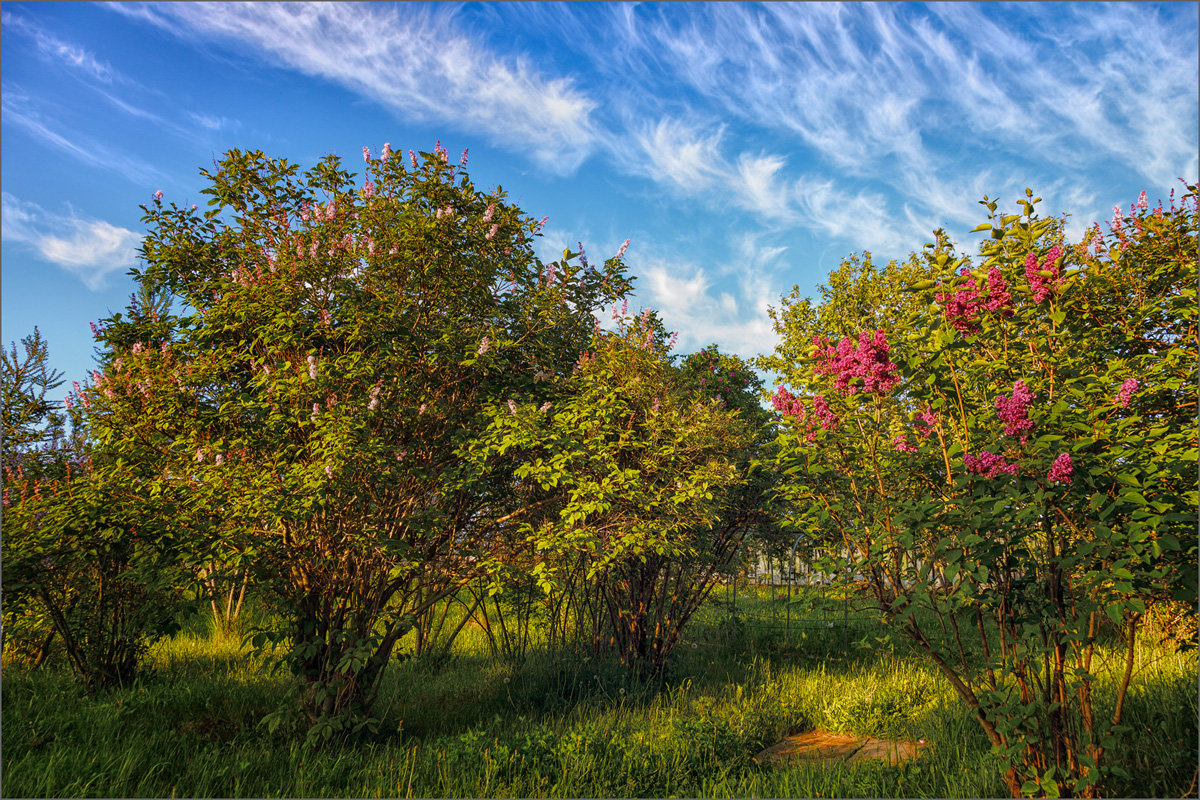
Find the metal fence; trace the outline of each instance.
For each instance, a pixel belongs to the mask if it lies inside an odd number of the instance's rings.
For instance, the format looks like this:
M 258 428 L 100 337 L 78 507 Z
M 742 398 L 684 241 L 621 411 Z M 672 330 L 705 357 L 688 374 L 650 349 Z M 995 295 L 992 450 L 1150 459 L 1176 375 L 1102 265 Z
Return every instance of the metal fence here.
M 843 647 L 848 647 L 852 636 L 857 637 L 879 625 L 878 607 L 865 594 L 861 576 L 854 572 L 852 561 L 847 555 L 824 548 L 807 548 L 799 555 L 797 551 L 805 539 L 803 533 L 795 538 L 786 557 L 772 558 L 760 535 L 751 533 L 742 542 L 733 563 L 740 567 L 726 583 L 726 601 L 731 618 L 747 629 L 779 633 L 785 643 L 802 638 L 812 631 L 837 631 Z M 816 555 L 845 559 L 845 568 L 828 573 L 815 570 L 812 564 Z

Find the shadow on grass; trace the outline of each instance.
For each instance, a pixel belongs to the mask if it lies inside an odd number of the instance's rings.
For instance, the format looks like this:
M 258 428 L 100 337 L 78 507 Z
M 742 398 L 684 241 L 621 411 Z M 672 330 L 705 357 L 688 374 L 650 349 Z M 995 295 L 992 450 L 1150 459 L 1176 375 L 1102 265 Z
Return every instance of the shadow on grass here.
M 295 734 L 269 734 L 257 723 L 295 687 L 289 676 L 273 674 L 241 650 L 237 641 L 192 632 L 156 647 L 146 679 L 92 698 L 80 692 L 61 669 L 5 670 L 3 686 L 3 780 L 9 796 L 714 796 L 993 796 L 1003 793 L 1000 771 L 977 724 L 932 671 L 902 645 L 867 631 L 848 648 L 840 631 L 818 629 L 787 639 L 752 633 L 718 644 L 701 624 L 682 643 L 664 675 L 639 680 L 613 661 L 578 651 L 553 657 L 537 650 L 518 668 L 496 664 L 480 653 L 458 653 L 448 658 L 398 660 L 387 672 L 378 707 L 383 723 L 378 734 L 308 752 Z M 1125 711 L 1136 741 L 1113 757 L 1132 777 L 1111 787 L 1120 794 L 1154 796 L 1184 792 L 1195 773 L 1196 714 L 1195 657 L 1160 654 L 1149 660 Z M 917 760 L 902 765 L 768 766 L 753 763 L 750 756 L 787 735 L 816 728 L 931 743 Z

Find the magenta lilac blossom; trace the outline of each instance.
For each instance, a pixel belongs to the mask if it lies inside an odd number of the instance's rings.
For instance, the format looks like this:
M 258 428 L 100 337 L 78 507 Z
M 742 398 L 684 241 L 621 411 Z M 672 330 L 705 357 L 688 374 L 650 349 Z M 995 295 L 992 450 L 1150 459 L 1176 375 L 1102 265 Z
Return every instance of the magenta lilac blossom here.
M 822 337 L 814 338 L 820 362 L 814 368 L 816 372 L 834 378 L 836 390 L 846 394 L 854 394 L 860 391 L 886 394 L 899 382 L 899 378 L 892 374 L 898 367 L 889 360 L 888 354 L 890 347 L 882 330 L 877 330 L 873 336 L 864 331 L 859 335 L 857 343 L 850 337 L 845 337 L 835 347 Z
M 813 397 L 813 407 L 821 427 L 827 430 L 835 428 L 841 419 L 835 414 L 831 410 L 826 399 L 823 395 L 818 395 Z
M 992 267 L 989 271 L 987 278 L 988 294 L 984 307 L 987 311 L 1000 314 L 1005 317 L 1011 317 L 1013 313 L 1013 299 L 1007 290 L 1008 286 L 998 267 Z
M 977 289 L 973 281 L 969 281 L 953 293 L 947 292 L 937 293 L 936 298 L 937 302 L 942 303 L 947 317 L 953 327 L 965 336 L 970 336 L 978 333 L 979 328 L 975 320 L 979 313 L 980 305 Z M 969 269 L 965 267 L 960 272 L 961 276 L 966 277 L 970 275 Z
M 1114 399 L 1117 405 L 1124 407 L 1128 406 L 1133 394 L 1139 386 L 1139 382 L 1133 378 L 1128 378 L 1122 384 L 1120 390 Z
M 923 427 L 918 427 L 917 430 L 923 438 L 928 438 L 934 431 L 937 420 L 936 416 L 932 411 L 931 405 L 927 404 L 925 410 L 917 416 L 917 421 L 923 423 Z
M 1052 466 L 1047 476 L 1048 480 L 1054 482 L 1069 482 L 1073 474 L 1073 466 L 1070 454 L 1064 452 L 1057 457 Z
M 1012 395 L 1008 397 L 1002 395 L 996 396 L 995 403 L 999 417 L 1004 423 L 1004 434 L 1010 436 L 1019 435 L 1023 444 L 1026 439 L 1026 433 L 1034 428 L 1034 423 L 1028 419 L 1028 411 L 1030 402 L 1036 397 L 1026 386 L 1022 379 L 1014 383 Z
M 1032 252 L 1026 255 L 1025 266 L 1025 274 L 1033 294 L 1035 303 L 1041 303 L 1050 296 L 1053 288 L 1061 284 L 1061 272 L 1058 262 L 1062 255 L 1062 249 L 1056 245 L 1050 249 L 1040 267 L 1036 254 Z M 1049 277 L 1039 274 L 1043 270 L 1051 273 Z
M 986 450 L 982 450 L 977 457 L 964 452 L 963 463 L 968 472 L 987 478 L 993 478 L 1003 474 L 1015 474 L 1018 468 L 1016 464 L 1006 462 L 1001 454 L 994 454 Z

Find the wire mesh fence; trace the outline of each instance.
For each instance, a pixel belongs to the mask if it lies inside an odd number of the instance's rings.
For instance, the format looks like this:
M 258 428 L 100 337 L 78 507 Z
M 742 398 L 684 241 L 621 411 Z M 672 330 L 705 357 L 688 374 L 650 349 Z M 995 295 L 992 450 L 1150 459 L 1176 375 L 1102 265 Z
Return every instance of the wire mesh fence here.
M 724 625 L 731 630 L 749 632 L 781 641 L 785 645 L 798 643 L 819 633 L 822 640 L 838 642 L 844 650 L 853 642 L 879 628 L 880 620 L 878 605 L 848 558 L 827 548 L 813 547 L 803 535 L 797 537 L 786 550 L 781 549 L 778 542 L 768 542 L 752 533 L 744 540 L 725 582 L 722 605 L 728 617 Z M 839 561 L 846 566 L 837 569 Z

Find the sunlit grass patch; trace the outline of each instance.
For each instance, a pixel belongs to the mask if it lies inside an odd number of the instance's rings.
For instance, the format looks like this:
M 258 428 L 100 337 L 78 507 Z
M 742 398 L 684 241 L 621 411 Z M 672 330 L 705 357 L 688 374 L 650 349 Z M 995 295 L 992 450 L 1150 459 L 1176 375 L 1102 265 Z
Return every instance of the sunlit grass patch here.
M 3 780 L 12 796 L 230 796 L 499 797 L 660 796 L 764 797 L 997 796 L 1005 793 L 1001 769 L 977 723 L 930 665 L 903 642 L 867 633 L 842 650 L 839 630 L 785 642 L 754 634 L 737 642 L 700 644 L 713 632 L 700 624 L 660 679 L 637 679 L 617 663 L 582 650 L 551 654 L 536 647 L 520 665 L 493 660 L 482 637 L 461 638 L 447 656 L 395 659 L 385 677 L 377 710 L 382 723 L 375 735 L 308 751 L 299 732 L 269 732 L 258 722 L 296 690 L 293 677 L 241 647 L 241 640 L 195 626 L 152 649 L 147 676 L 133 685 L 95 696 L 85 695 L 60 669 L 6 669 L 3 684 Z M 1179 795 L 1191 781 L 1196 762 L 1196 658 L 1147 641 L 1138 652 L 1138 674 L 1125 708 L 1132 735 L 1113 760 L 1132 776 L 1113 785 L 1117 794 L 1147 796 Z M 901 765 L 847 764 L 757 764 L 754 754 L 790 734 L 816 729 L 928 742 L 916 760 Z M 705 612 L 714 625 L 724 610 Z

